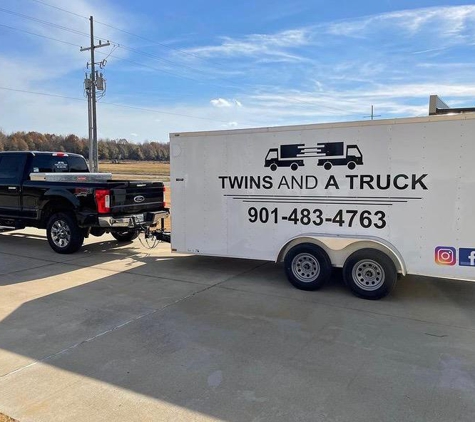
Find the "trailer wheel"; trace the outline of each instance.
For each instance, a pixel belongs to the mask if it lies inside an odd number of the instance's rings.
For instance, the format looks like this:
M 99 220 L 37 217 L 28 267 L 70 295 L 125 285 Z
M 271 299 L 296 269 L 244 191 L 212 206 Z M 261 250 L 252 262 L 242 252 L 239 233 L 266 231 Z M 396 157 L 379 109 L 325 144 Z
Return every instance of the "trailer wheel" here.
M 347 165 L 348 169 L 353 170 L 356 168 L 356 163 L 354 161 L 350 161 Z
M 52 249 L 57 253 L 66 254 L 74 253 L 80 249 L 84 241 L 84 235 L 82 231 L 79 227 L 73 215 L 66 213 L 56 213 L 51 216 L 47 225 L 47 235 L 48 241 Z
M 396 267 L 393 261 L 384 253 L 375 249 L 362 249 L 349 256 L 344 265 L 343 270 L 343 275 L 345 282 L 352 292 L 352 293 L 361 298 L 375 300 L 383 298 L 389 294 L 397 281 L 398 275 Z
M 296 171 L 297 170 L 299 166 L 298 164 L 294 162 L 295 163 L 292 163 L 290 167 L 292 171 Z
M 289 281 L 293 286 L 299 289 L 309 291 L 317 290 L 325 284 L 330 277 L 332 269 L 332 264 L 327 254 L 322 248 L 310 243 L 304 243 L 293 247 L 286 255 L 284 261 L 286 274 Z
M 272 171 L 276 171 L 278 167 L 275 163 L 272 163 L 270 166 L 270 170 Z
M 332 163 L 328 161 L 324 163 L 324 169 L 327 170 L 331 170 L 332 166 Z

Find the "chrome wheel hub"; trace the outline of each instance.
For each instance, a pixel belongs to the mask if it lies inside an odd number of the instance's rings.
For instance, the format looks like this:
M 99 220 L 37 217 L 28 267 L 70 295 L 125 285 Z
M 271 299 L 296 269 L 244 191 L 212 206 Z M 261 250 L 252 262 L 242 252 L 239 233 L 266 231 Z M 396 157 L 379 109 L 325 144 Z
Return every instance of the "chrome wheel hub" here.
M 70 242 L 71 240 L 71 233 L 70 229 L 68 225 L 65 221 L 61 220 L 56 220 L 53 224 L 51 228 L 51 237 L 54 244 L 59 247 L 62 248 L 66 247 Z

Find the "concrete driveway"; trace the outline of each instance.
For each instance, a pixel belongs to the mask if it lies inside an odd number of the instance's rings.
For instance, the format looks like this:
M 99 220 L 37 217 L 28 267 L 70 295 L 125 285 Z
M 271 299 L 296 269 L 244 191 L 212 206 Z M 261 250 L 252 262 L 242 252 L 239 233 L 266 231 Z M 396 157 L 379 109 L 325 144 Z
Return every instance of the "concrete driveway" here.
M 0 411 L 23 421 L 340 421 L 432 421 L 473 421 L 475 406 L 475 284 L 411 277 L 401 280 L 392 296 L 376 303 L 355 298 L 342 285 L 337 275 L 321 292 L 301 292 L 289 286 L 281 266 L 263 262 L 174 255 L 166 244 L 148 252 L 138 241 L 120 246 L 110 236 L 89 239 L 81 252 L 67 256 L 55 254 L 50 249 L 42 231 L 30 230 L 0 233 Z

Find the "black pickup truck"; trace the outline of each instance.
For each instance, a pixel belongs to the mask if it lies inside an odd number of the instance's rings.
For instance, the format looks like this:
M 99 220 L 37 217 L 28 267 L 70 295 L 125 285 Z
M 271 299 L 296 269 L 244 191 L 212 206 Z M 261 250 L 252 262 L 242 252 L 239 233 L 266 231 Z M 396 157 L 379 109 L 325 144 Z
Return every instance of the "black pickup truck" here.
M 108 175 L 100 173 L 90 173 L 84 157 L 76 154 L 45 152 L 0 152 L 0 226 L 19 228 L 32 227 L 45 228 L 50 246 L 58 253 L 73 253 L 80 249 L 85 238 L 91 234 L 97 236 L 109 232 L 119 241 L 130 241 L 136 238 L 141 230 L 153 227 L 169 215 L 164 198 L 165 187 L 162 182 L 148 181 L 112 181 Z

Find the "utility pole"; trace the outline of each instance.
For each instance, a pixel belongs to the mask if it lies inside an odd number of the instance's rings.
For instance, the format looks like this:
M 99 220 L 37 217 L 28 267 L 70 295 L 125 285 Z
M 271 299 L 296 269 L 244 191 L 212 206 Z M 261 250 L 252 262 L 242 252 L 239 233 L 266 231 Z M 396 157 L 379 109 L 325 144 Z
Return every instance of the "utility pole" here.
M 88 113 L 89 135 L 89 160 L 90 170 L 93 172 L 98 172 L 98 158 L 97 135 L 96 95 L 97 83 L 97 77 L 95 69 L 96 62 L 95 64 L 94 52 L 96 48 L 106 47 L 110 45 L 109 41 L 104 43 L 100 40 L 98 45 L 94 45 L 94 39 L 93 16 L 90 16 L 90 47 L 80 48 L 80 52 L 91 50 L 91 63 L 90 61 L 91 69 L 90 78 L 88 78 L 86 74 L 85 86 L 88 99 Z M 102 81 L 102 74 L 101 76 L 101 83 Z
M 374 115 L 374 107 L 375 106 L 371 105 L 371 114 L 368 116 L 362 116 L 365 118 L 371 118 L 369 119 L 374 120 L 374 117 L 381 117 L 381 115 Z

